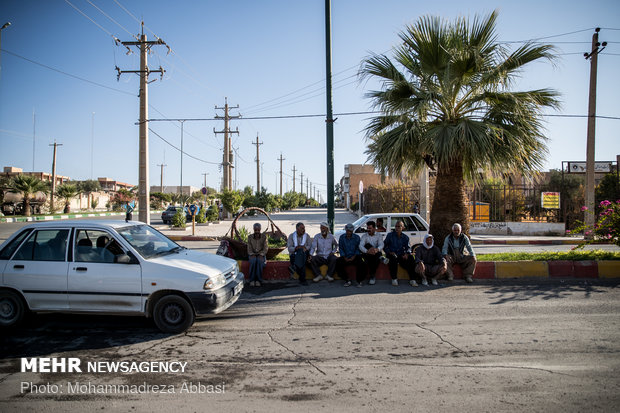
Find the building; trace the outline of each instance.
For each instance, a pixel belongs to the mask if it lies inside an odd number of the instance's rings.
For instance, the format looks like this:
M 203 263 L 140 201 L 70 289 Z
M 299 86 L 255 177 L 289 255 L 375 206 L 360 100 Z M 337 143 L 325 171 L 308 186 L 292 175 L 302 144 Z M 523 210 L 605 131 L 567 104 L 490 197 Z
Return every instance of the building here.
M 109 191 L 115 192 L 121 189 L 131 190 L 135 185 L 130 184 L 114 180 L 104 177 L 98 177 L 98 181 L 103 191 L 111 192 Z
M 52 181 L 52 174 L 44 172 L 23 172 L 23 168 L 11 167 L 4 167 L 3 171 L 2 176 L 10 179 L 20 175 L 24 175 L 33 176 L 43 181 L 50 182 Z M 71 180 L 66 176 L 56 175 L 55 179 L 56 181 L 56 185 L 61 185 Z
M 372 185 L 377 185 L 383 183 L 386 178 L 381 175 L 376 173 L 373 165 L 365 164 L 346 164 L 344 167 L 344 175 L 339 182 L 342 189 L 343 203 L 346 208 L 350 209 L 353 204 L 359 201 L 359 192 L 360 182 L 363 182 L 364 189 Z
M 180 194 L 179 186 L 162 186 L 158 185 L 156 186 L 150 186 L 150 193 L 157 192 L 161 192 L 167 194 Z M 202 190 L 196 187 L 183 185 L 181 189 L 182 194 L 187 195 L 191 195 L 195 192 Z

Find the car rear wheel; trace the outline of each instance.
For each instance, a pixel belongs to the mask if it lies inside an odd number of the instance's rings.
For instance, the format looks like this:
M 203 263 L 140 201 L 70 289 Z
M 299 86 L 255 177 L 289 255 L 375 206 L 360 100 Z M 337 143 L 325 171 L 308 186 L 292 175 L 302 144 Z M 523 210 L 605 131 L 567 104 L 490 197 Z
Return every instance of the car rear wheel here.
M 23 319 L 26 311 L 24 303 L 19 295 L 11 291 L 3 290 L 5 291 L 0 291 L 0 327 L 7 328 L 18 325 Z
M 175 295 L 167 295 L 158 300 L 154 308 L 153 314 L 153 318 L 156 325 L 160 330 L 166 333 L 173 333 L 175 334 L 183 332 L 189 328 L 194 323 L 194 313 L 192 308 L 188 301 L 182 297 Z

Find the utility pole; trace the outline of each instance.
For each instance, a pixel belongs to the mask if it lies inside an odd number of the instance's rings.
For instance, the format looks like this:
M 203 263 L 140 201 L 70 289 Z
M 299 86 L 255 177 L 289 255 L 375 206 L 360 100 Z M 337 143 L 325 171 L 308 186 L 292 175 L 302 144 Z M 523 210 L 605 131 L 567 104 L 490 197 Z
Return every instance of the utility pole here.
M 326 116 L 326 130 L 327 184 L 327 203 L 328 207 L 327 216 L 327 222 L 332 233 L 334 232 L 334 222 L 335 218 L 334 203 L 334 138 L 333 125 L 336 119 L 333 119 L 332 98 L 331 36 L 331 0 L 325 0 L 325 28 L 326 50 L 326 105 L 327 109 Z
M 182 190 L 183 184 L 183 148 L 184 128 L 184 124 L 185 120 L 180 120 L 181 126 L 181 144 L 180 149 L 181 147 L 180 154 L 181 157 L 180 162 L 180 179 L 179 194 L 182 195 L 183 193 L 183 188 Z
M 54 139 L 54 143 L 48 145 L 54 147 L 53 151 L 52 174 L 52 182 L 50 200 L 50 209 L 53 213 L 54 209 L 54 197 L 56 189 L 56 167 L 57 151 L 57 147 L 59 146 L 63 146 L 62 144 L 58 144 Z
M 153 45 L 164 45 L 170 49 L 163 40 L 159 38 L 155 41 L 147 41 L 147 36 L 143 33 L 144 25 L 142 21 L 142 33 L 138 41 L 124 42 L 119 42 L 126 47 L 133 46 L 138 46 L 140 50 L 140 70 L 122 71 L 117 67 L 117 81 L 123 73 L 137 73 L 140 77 L 140 86 L 139 90 L 140 104 L 139 133 L 139 178 L 138 189 L 139 221 L 150 224 L 150 205 L 149 172 L 148 124 L 148 77 L 150 73 L 159 72 L 162 78 L 165 71 L 161 67 L 157 70 L 149 70 L 147 63 L 147 56 L 148 52 Z
M 293 192 L 296 192 L 295 181 L 295 177 L 296 169 L 294 164 L 292 171 L 293 171 Z
M 256 191 L 258 194 L 261 190 L 260 175 L 260 155 L 259 146 L 263 144 L 263 142 L 259 142 L 259 138 L 257 133 L 256 142 L 251 144 L 257 145 L 256 146 L 256 158 L 257 178 L 257 182 Z
M 161 167 L 160 178 L 160 192 L 162 193 L 164 192 L 163 185 L 163 177 L 164 167 L 168 165 L 165 164 L 159 164 L 161 165 L 156 165 Z
M 224 130 L 220 131 L 213 130 L 214 134 L 224 133 L 224 149 L 222 167 L 223 165 L 223 175 L 222 190 L 231 190 L 232 186 L 232 171 L 233 163 L 232 146 L 229 134 L 234 133 L 239 134 L 238 127 L 235 131 L 231 131 L 229 127 L 229 121 L 232 119 L 238 119 L 242 115 L 232 116 L 229 115 L 229 109 L 238 109 L 239 105 L 230 108 L 227 102 L 227 98 L 225 98 L 225 107 L 219 107 L 215 106 L 215 110 L 224 110 L 224 117 L 215 116 L 215 119 L 224 119 Z
M 32 161 L 32 170 L 34 173 L 35 169 L 35 151 L 36 131 L 36 116 L 34 108 L 33 109 L 33 147 L 32 152 L 33 150 Z
M 93 172 L 94 168 L 94 130 L 95 112 L 92 112 L 91 125 L 91 174 L 90 178 L 92 181 L 94 174 Z
M 309 178 L 306 178 L 306 197 L 309 198 L 309 183 L 310 185 L 309 181 Z
M 282 178 L 283 174 L 282 165 L 283 160 L 285 160 L 286 159 L 282 157 L 282 152 L 279 159 L 280 163 L 280 196 L 282 196 L 282 182 L 283 182 Z
M 588 115 L 587 139 L 586 158 L 586 205 L 587 209 L 584 219 L 586 226 L 593 229 L 595 218 L 594 214 L 595 210 L 595 178 L 594 174 L 595 166 L 595 135 L 596 113 L 596 97 L 597 75 L 597 65 L 598 55 L 606 46 L 608 42 L 602 42 L 602 48 L 600 48 L 601 44 L 598 40 L 598 34 L 601 28 L 596 28 L 592 38 L 591 53 L 583 53 L 586 60 L 590 60 L 591 65 L 590 72 L 589 98 Z M 586 235 L 585 238 L 592 239 L 592 232 L 590 235 Z
M 300 188 L 300 193 L 304 194 L 302 193 L 304 192 L 303 189 L 303 181 L 304 183 L 303 177 L 303 173 L 301 173 Z
M 207 205 L 208 197 L 207 178 L 207 175 L 209 175 L 209 173 L 202 173 L 202 174 L 204 178 L 204 183 L 205 193 L 204 195 L 205 199 L 204 206 L 206 209 Z

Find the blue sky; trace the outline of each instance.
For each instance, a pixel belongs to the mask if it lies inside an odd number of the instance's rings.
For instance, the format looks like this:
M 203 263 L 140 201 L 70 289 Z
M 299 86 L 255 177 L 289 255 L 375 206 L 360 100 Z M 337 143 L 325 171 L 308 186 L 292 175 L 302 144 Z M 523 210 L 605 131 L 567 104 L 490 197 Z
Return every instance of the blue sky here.
M 138 75 L 125 74 L 117 82 L 115 65 L 126 71 L 139 69 L 139 53 L 125 55 L 125 49 L 114 44 L 111 34 L 126 42 L 141 31 L 138 20 L 144 19 L 149 40 L 159 35 L 174 51 L 168 55 L 165 47 L 155 47 L 149 57 L 149 68 L 164 67 L 163 81 L 154 73 L 149 88 L 149 118 L 212 118 L 223 113 L 214 106 L 237 105 L 243 118 L 230 124 L 241 132 L 232 138 L 237 154 L 237 188 L 256 184 L 255 137 L 260 136 L 263 186 L 276 193 L 280 153 L 284 156 L 285 190 L 292 189 L 292 168 L 305 175 L 325 196 L 325 123 L 323 117 L 258 120 L 251 117 L 325 114 L 324 2 L 320 0 L 282 1 L 0 0 L 0 25 L 9 20 L 13 24 L 2 31 L 0 87 L 0 167 L 13 166 L 32 171 L 34 134 L 34 170 L 51 171 L 53 139 L 59 142 L 57 173 L 76 179 L 107 177 L 134 184 L 138 182 Z M 582 56 L 589 48 L 594 27 L 601 27 L 600 40 L 610 42 L 599 58 L 597 115 L 620 117 L 617 99 L 620 94 L 620 2 L 614 1 L 455 1 L 431 2 L 394 0 L 374 1 L 332 0 L 333 100 L 335 114 L 369 111 L 370 103 L 363 95 L 377 85 L 358 82 L 355 76 L 361 60 L 372 52 L 389 52 L 398 42 L 398 32 L 424 14 L 438 15 L 449 19 L 499 10 L 498 40 L 517 41 L 552 36 L 544 41 L 555 45 L 560 56 L 555 65 L 537 63 L 524 72 L 514 89 L 553 88 L 561 92 L 562 109 L 554 115 L 587 115 L 589 64 Z M 208 186 L 219 186 L 223 137 L 212 132 L 223 128 L 223 121 L 185 122 L 183 151 L 203 161 L 183 157 L 183 184 L 200 187 L 206 172 Z M 562 160 L 585 160 L 586 118 L 547 117 L 546 128 L 550 151 L 546 168 L 560 168 Z M 335 181 L 340 180 L 345 163 L 362 163 L 366 160 L 364 130 L 369 115 L 338 116 L 335 126 Z M 160 184 L 160 164 L 164 163 L 164 185 L 180 184 L 180 152 L 150 132 L 150 184 Z M 613 160 L 620 152 L 619 119 L 597 120 L 596 160 Z M 182 132 L 178 122 L 152 122 L 149 128 L 178 148 Z

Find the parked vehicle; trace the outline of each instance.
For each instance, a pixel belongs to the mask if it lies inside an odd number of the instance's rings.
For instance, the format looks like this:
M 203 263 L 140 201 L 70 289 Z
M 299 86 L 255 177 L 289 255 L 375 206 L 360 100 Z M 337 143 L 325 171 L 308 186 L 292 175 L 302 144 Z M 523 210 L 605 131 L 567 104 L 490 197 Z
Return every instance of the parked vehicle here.
M 377 213 L 365 215 L 352 223 L 354 227 L 354 233 L 361 234 L 366 232 L 366 222 L 371 221 L 383 220 L 383 225 L 386 229 L 386 232 L 382 232 L 383 238 L 394 229 L 395 225 L 398 221 L 403 221 L 404 225 L 403 233 L 407 235 L 410 239 L 410 246 L 416 246 L 422 243 L 424 236 L 429 232 L 429 225 L 419 214 L 413 213 Z M 337 240 L 345 231 L 343 228 L 335 231 L 335 236 Z
M 170 205 L 164 212 L 163 210 L 161 217 L 164 224 L 171 224 L 172 220 L 175 215 L 179 210 L 186 213 L 186 221 L 192 222 L 191 221 L 192 217 L 188 210 L 187 212 L 184 207 L 180 206 L 174 206 Z
M 238 269 L 236 261 L 225 257 L 187 249 L 175 243 L 150 226 L 122 221 L 70 220 L 61 222 L 40 222 L 29 225 L 19 230 L 0 246 L 0 327 L 11 327 L 20 323 L 27 312 L 106 313 L 152 317 L 157 327 L 166 333 L 181 333 L 192 325 L 196 316 L 220 313 L 237 301 L 244 286 L 244 276 Z

